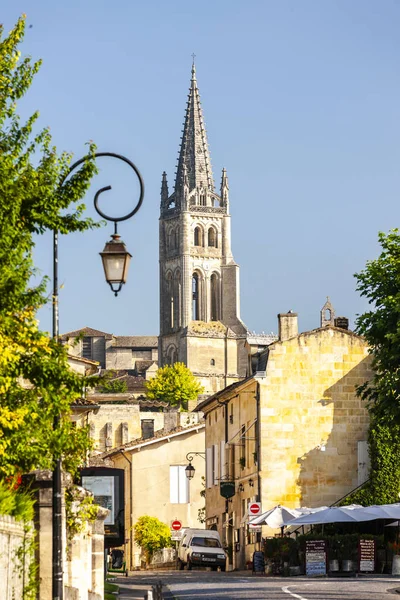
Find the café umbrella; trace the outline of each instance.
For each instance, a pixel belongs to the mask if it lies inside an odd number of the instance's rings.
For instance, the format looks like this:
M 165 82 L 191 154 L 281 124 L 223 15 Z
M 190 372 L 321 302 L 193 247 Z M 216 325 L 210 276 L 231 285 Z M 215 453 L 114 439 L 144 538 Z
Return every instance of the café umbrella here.
M 255 525 L 267 525 L 272 528 L 280 528 L 287 525 L 289 522 L 302 514 L 300 510 L 288 508 L 278 505 L 251 520 L 248 524 Z
M 334 523 L 355 522 L 369 521 L 385 517 L 379 517 L 372 513 L 368 512 L 367 508 L 357 505 L 349 505 L 351 506 L 337 507 L 331 507 L 304 515 L 292 520 L 289 525 L 308 525 Z

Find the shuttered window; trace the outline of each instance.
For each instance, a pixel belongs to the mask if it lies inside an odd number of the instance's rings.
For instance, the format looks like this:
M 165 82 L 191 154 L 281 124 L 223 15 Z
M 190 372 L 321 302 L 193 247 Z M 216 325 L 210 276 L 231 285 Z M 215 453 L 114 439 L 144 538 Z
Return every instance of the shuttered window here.
M 185 466 L 175 465 L 170 466 L 170 503 L 189 503 L 189 481 L 186 476 L 185 471 Z
M 225 442 L 221 440 L 220 445 L 220 479 L 224 479 L 226 475 L 226 465 L 225 446 Z
M 213 485 L 213 447 L 211 447 L 206 449 L 206 487 L 209 488 Z

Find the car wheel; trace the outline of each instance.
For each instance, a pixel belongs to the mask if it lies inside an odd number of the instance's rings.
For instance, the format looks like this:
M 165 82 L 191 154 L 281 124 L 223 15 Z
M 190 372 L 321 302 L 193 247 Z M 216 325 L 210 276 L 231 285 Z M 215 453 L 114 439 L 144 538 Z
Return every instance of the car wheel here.
M 217 571 L 218 569 L 218 567 L 216 566 L 211 567 L 212 569 L 212 571 Z
M 184 564 L 178 557 L 177 562 L 177 569 L 179 570 L 183 570 L 184 568 Z
M 221 572 L 225 572 L 226 570 L 226 566 L 225 565 L 220 567 Z
M 188 561 L 186 567 L 188 571 L 192 570 L 192 564 L 188 558 Z

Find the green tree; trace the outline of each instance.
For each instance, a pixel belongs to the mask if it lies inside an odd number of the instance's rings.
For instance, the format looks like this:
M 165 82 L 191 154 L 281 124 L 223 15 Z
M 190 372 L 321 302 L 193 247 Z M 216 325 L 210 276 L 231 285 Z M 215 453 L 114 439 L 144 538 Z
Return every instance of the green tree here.
M 398 502 L 400 490 L 400 304 L 400 232 L 396 228 L 387 234 L 379 233 L 379 241 L 383 251 L 378 258 L 367 262 L 364 270 L 355 275 L 357 282 L 357 289 L 369 302 L 372 308 L 357 318 L 356 331 L 366 339 L 371 349 L 374 376 L 358 389 L 358 393 L 367 403 L 370 416 L 370 424 L 368 442 L 371 462 L 370 479 L 361 489 L 347 499 L 348 503 L 359 502 L 365 505 Z
M 133 528 L 134 530 L 134 540 L 141 548 L 143 554 L 144 554 L 147 564 L 150 563 L 155 552 L 164 548 L 172 546 L 170 528 L 164 523 L 163 523 L 157 518 L 145 515 L 139 518 Z
M 190 370 L 182 363 L 177 362 L 172 365 L 167 365 L 159 369 L 155 377 L 145 382 L 148 397 L 152 399 L 158 399 L 167 402 L 172 406 L 176 406 L 181 410 L 187 410 L 189 401 L 197 399 L 198 395 L 202 393 L 204 389 L 198 382 Z
M 35 287 L 31 282 L 35 272 L 32 257 L 34 235 L 56 230 L 65 233 L 84 230 L 94 226 L 93 222 L 83 216 L 85 206 L 80 202 L 88 188 L 92 176 L 96 171 L 94 160 L 95 146 L 89 146 L 87 159 L 79 170 L 65 182 L 72 156 L 65 153 L 59 155 L 52 144 L 49 129 L 33 131 L 39 114 L 35 113 L 22 124 L 16 112 L 17 102 L 25 95 L 41 62 L 32 62 L 30 57 L 22 58 L 18 49 L 24 35 L 25 19 L 21 17 L 11 32 L 5 37 L 0 27 L 0 316 L 0 478 L 11 477 L 36 468 L 53 468 L 53 458 L 63 457 L 65 469 L 74 471 L 82 461 L 89 446 L 88 432 L 84 429 L 73 428 L 70 419 L 70 404 L 82 394 L 82 387 L 92 385 L 94 380 L 85 381 L 70 370 L 65 349 L 38 329 L 35 313 L 46 300 L 46 277 Z M 53 421 L 56 414 L 61 416 L 58 429 L 53 431 Z
M 124 393 L 128 391 L 127 381 L 117 378 L 114 371 L 107 371 L 103 377 L 100 382 L 101 384 L 99 388 L 100 393 L 106 394 L 107 393 Z

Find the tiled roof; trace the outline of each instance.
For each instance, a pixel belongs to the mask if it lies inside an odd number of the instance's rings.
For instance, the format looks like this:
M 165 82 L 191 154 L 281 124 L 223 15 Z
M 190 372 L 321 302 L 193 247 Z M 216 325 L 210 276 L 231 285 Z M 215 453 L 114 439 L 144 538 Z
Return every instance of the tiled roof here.
M 145 409 L 146 408 L 165 408 L 169 406 L 167 402 L 155 399 L 139 398 L 138 399 L 140 407 L 141 408 Z
M 85 406 L 91 407 L 93 408 L 97 406 L 97 402 L 92 398 L 91 399 L 89 395 L 88 397 L 84 398 L 82 397 L 75 400 L 71 405 L 73 407 L 81 407 Z
M 89 337 L 104 337 L 107 339 L 112 339 L 113 335 L 99 330 L 93 329 L 89 327 L 84 327 L 84 328 L 77 330 L 65 333 L 60 336 L 62 340 L 63 340 L 69 337 L 77 337 L 82 334 Z
M 154 436 L 150 438 L 139 438 L 131 441 L 118 447 L 102 453 L 97 458 L 105 458 L 112 455 L 124 450 L 133 449 L 138 446 L 161 440 L 164 438 L 167 439 L 173 435 L 187 433 L 201 429 L 205 427 L 204 420 L 202 422 L 188 426 L 180 426 L 173 429 L 169 430 L 162 429 L 155 432 Z
M 130 375 L 131 371 L 123 370 L 113 370 L 114 376 L 109 381 L 125 381 L 127 385 L 127 392 L 134 392 L 143 391 L 145 388 L 144 384 L 146 380 L 141 376 Z M 106 370 L 102 370 L 101 375 L 103 375 L 108 372 Z M 98 387 L 101 388 L 101 382 Z
M 114 336 L 113 343 L 113 347 L 126 347 L 154 348 L 158 347 L 158 336 Z

